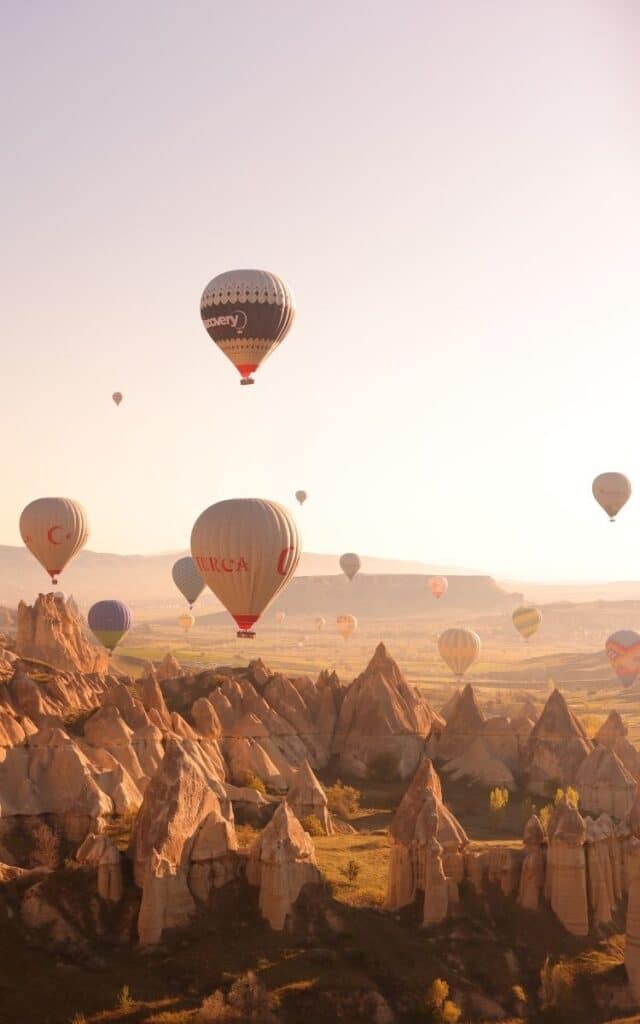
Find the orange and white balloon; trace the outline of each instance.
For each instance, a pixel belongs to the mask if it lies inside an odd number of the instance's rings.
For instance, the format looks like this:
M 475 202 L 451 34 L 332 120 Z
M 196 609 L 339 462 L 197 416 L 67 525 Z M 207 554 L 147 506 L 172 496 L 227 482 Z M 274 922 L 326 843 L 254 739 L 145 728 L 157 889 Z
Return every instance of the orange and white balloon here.
M 429 578 L 428 583 L 429 588 L 432 594 L 436 599 L 440 599 L 447 592 L 448 586 L 448 580 L 442 576 L 434 576 Z
M 20 533 L 24 544 L 50 575 L 53 585 L 57 584 L 57 578 L 66 566 L 85 545 L 89 535 L 87 516 L 83 506 L 78 502 L 70 499 L 57 497 L 38 498 L 26 506 L 21 515 L 19 525 Z
M 201 514 L 194 525 L 191 536 L 192 557 L 202 578 L 239 625 L 238 637 L 254 637 L 252 627 L 293 576 L 301 555 L 301 541 L 295 521 L 288 510 L 278 503 L 259 499 L 230 499 L 213 504 Z
M 438 649 L 441 657 L 454 674 L 461 680 L 464 674 L 479 657 L 481 646 L 480 638 L 474 631 L 464 628 L 453 628 L 446 630 L 438 639 Z
M 192 613 L 188 612 L 183 612 L 178 617 L 178 624 L 184 631 L 186 633 L 192 628 L 196 621 L 195 617 Z
M 348 614 L 337 615 L 336 623 L 338 631 L 344 640 L 346 640 L 356 631 L 358 623 L 355 616 Z

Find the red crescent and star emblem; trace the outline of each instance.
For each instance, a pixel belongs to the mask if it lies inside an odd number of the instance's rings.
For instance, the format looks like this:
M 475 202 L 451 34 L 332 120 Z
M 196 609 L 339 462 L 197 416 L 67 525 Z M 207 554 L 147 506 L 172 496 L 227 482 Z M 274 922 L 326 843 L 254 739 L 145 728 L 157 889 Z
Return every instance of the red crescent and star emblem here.
M 58 524 L 53 526 L 48 529 L 47 534 L 47 538 L 50 543 L 57 546 L 61 543 L 61 540 L 56 540 L 54 535 L 56 530 L 63 530 L 62 526 Z

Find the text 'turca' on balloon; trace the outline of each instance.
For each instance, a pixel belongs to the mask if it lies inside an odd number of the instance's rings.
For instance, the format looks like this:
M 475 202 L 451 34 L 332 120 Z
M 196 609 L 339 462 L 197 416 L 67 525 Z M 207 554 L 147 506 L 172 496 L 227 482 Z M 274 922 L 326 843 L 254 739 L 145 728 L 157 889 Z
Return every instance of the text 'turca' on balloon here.
M 89 535 L 87 516 L 83 506 L 78 502 L 70 499 L 58 497 L 38 498 L 26 506 L 21 515 L 19 525 L 20 533 L 24 544 L 50 575 L 53 584 L 57 584 L 57 578 L 66 566 L 85 545 Z
M 120 600 L 103 600 L 93 604 L 88 613 L 88 625 L 96 637 L 111 654 L 120 641 L 130 629 L 133 623 L 133 615 L 130 608 Z
M 255 383 L 251 375 L 284 339 L 294 321 L 295 307 L 293 296 L 287 285 L 276 275 L 262 270 L 246 269 L 225 272 L 213 278 L 203 292 L 200 307 L 202 322 L 208 334 L 241 375 L 240 383 L 246 385 Z
M 290 512 L 279 503 L 258 499 L 230 499 L 213 504 L 201 514 L 194 525 L 191 537 L 192 556 L 202 578 L 238 624 L 238 637 L 254 637 L 252 627 L 294 574 L 301 554 L 301 542 L 297 527 Z
M 592 492 L 595 499 L 608 515 L 611 522 L 615 521 L 615 517 L 630 498 L 632 491 L 630 480 L 623 474 L 616 472 L 607 472 L 595 477 L 592 486 Z

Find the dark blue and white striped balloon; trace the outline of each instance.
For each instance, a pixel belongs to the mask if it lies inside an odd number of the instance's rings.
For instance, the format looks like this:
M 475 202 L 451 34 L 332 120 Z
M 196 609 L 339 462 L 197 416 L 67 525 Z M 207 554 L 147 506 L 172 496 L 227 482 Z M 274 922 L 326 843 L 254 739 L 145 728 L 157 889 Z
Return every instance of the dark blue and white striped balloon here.
M 185 556 L 176 561 L 172 570 L 172 576 L 175 584 L 187 601 L 191 609 L 204 589 L 205 583 L 199 573 L 191 556 Z
M 129 607 L 121 601 L 115 600 L 105 600 L 95 603 L 88 611 L 88 624 L 95 636 L 109 651 L 113 651 L 122 638 L 129 630 L 133 623 L 133 615 Z

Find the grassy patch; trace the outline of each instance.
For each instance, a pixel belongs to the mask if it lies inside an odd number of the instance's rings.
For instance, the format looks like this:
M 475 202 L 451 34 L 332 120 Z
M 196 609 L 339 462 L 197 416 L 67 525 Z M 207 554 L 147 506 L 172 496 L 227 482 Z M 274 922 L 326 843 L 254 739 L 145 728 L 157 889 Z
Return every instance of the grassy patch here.
M 350 835 L 342 835 L 316 838 L 315 843 L 318 862 L 325 877 L 332 887 L 335 898 L 352 906 L 382 906 L 386 897 L 389 855 L 389 840 L 387 835 L 365 835 L 357 833 Z M 354 882 L 350 883 L 343 872 L 347 870 L 347 866 L 351 860 L 356 862 L 360 870 Z

